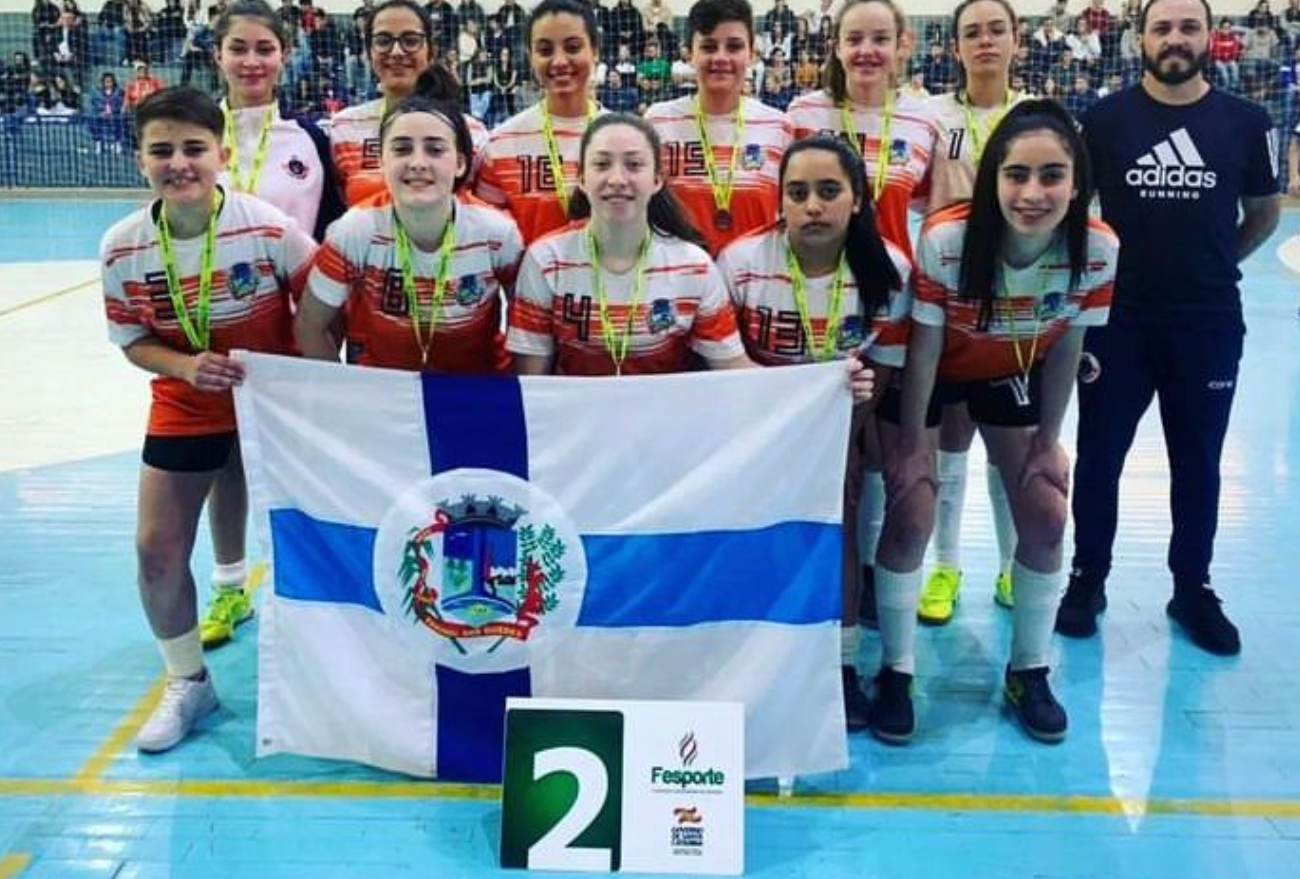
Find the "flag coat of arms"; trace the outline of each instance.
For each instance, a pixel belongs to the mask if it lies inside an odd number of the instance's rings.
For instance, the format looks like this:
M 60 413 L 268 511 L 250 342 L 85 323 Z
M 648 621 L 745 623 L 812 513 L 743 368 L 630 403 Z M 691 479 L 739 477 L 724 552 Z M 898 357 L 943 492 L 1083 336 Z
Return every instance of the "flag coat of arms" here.
M 235 396 L 244 464 L 273 583 L 262 612 L 257 729 L 259 755 L 283 752 L 352 760 L 416 776 L 475 781 L 500 780 L 504 705 L 507 696 L 734 701 L 746 705 L 746 777 L 806 774 L 847 766 L 839 654 L 842 483 L 851 409 L 842 364 L 610 379 L 472 377 L 427 375 L 240 353 L 248 373 Z

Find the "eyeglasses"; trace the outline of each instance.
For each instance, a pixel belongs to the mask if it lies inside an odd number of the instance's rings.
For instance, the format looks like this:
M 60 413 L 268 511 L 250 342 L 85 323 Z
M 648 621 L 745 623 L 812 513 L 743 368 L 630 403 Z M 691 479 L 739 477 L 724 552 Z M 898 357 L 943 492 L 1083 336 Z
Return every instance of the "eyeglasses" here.
M 426 45 L 427 37 L 423 32 L 407 31 L 397 35 L 384 32 L 377 33 L 372 36 L 371 45 L 378 52 L 382 54 L 390 53 L 396 45 L 400 45 L 403 51 L 409 54 L 418 51 Z

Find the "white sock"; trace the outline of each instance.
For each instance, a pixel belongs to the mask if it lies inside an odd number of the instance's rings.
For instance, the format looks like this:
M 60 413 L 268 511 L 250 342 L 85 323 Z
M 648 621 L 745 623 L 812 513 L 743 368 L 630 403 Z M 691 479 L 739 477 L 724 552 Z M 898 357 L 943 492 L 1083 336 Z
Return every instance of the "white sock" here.
M 163 658 L 167 673 L 170 677 L 194 677 L 202 673 L 204 669 L 203 651 L 198 626 L 175 638 L 165 639 L 158 639 L 158 645 Z
M 986 478 L 999 554 L 999 573 L 1010 571 L 1013 563 L 1017 540 L 1017 536 L 1008 498 L 1000 470 L 990 462 L 986 470 Z
M 876 595 L 882 653 L 881 665 L 909 674 L 915 673 L 915 642 L 916 616 L 923 573 L 920 567 L 910 572 L 900 573 L 878 564 L 875 570 Z
M 947 452 L 940 450 L 937 455 L 938 503 L 934 543 L 936 564 L 956 568 L 960 567 L 960 535 L 967 477 L 967 452 Z
M 861 644 L 861 634 L 857 625 L 841 627 L 841 665 L 856 668 L 858 655 Z
M 1033 571 L 1017 560 L 1012 565 L 1012 579 L 1015 591 L 1015 604 L 1012 612 L 1013 632 L 1009 666 L 1013 671 L 1050 665 L 1050 644 L 1057 610 L 1063 585 L 1063 572 L 1059 570 L 1047 573 Z
M 243 587 L 246 577 L 246 562 L 244 559 L 228 564 L 213 564 L 212 583 L 214 588 L 218 590 L 237 590 Z
M 874 566 L 876 553 L 882 531 L 885 502 L 884 480 L 882 472 L 867 470 L 864 476 L 864 489 L 862 501 L 859 510 L 859 530 L 861 537 L 862 552 L 860 558 L 861 564 Z

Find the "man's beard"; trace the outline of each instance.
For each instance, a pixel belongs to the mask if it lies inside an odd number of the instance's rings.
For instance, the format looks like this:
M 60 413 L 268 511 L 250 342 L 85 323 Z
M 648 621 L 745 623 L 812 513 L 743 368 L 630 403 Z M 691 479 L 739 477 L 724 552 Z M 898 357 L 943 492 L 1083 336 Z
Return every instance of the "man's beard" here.
M 1204 69 L 1208 58 L 1208 48 L 1198 55 L 1180 48 L 1167 49 L 1160 57 L 1153 59 L 1143 50 L 1142 55 L 1143 69 L 1148 72 L 1160 83 L 1170 86 L 1176 86 L 1187 82 L 1200 75 Z M 1174 70 L 1160 68 L 1161 62 L 1172 56 L 1181 58 L 1187 63 L 1185 67 Z

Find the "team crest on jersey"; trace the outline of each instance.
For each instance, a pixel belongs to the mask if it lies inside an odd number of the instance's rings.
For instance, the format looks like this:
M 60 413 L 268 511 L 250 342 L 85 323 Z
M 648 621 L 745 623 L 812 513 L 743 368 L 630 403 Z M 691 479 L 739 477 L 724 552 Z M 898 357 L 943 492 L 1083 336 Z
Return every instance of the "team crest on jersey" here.
M 414 655 L 430 654 L 437 662 L 476 671 L 524 666 L 563 639 L 576 622 L 586 582 L 586 561 L 580 536 L 560 505 L 540 488 L 508 473 L 465 467 L 422 479 L 404 493 L 382 518 L 374 549 L 374 586 L 390 627 Z
M 457 282 L 456 293 L 456 302 L 463 307 L 469 307 L 475 305 L 483 296 L 483 288 L 477 275 L 470 274 L 461 277 Z
M 255 293 L 258 285 L 258 274 L 256 270 L 250 263 L 242 262 L 233 265 L 228 274 L 227 287 L 232 299 L 243 299 Z
M 675 321 L 671 300 L 664 298 L 660 298 L 652 301 L 647 313 L 647 325 L 650 333 L 659 333 L 668 331 L 673 325 Z
M 838 347 L 842 349 L 855 348 L 861 345 L 863 341 L 863 321 L 859 315 L 849 315 L 844 318 L 839 329 Z
M 296 180 L 305 180 L 308 175 L 308 166 L 298 157 L 294 154 L 285 165 L 285 169 L 289 176 Z
M 1066 301 L 1065 293 L 1060 292 L 1051 292 L 1044 295 L 1035 308 L 1035 320 L 1048 320 L 1059 316 L 1064 312 Z
M 746 145 L 743 152 L 741 160 L 741 165 L 745 170 L 754 171 L 761 170 L 763 163 L 763 150 L 761 144 L 750 143 Z
M 903 139 L 895 138 L 890 142 L 888 162 L 892 165 L 901 165 L 906 164 L 910 156 L 910 151 L 907 141 Z

